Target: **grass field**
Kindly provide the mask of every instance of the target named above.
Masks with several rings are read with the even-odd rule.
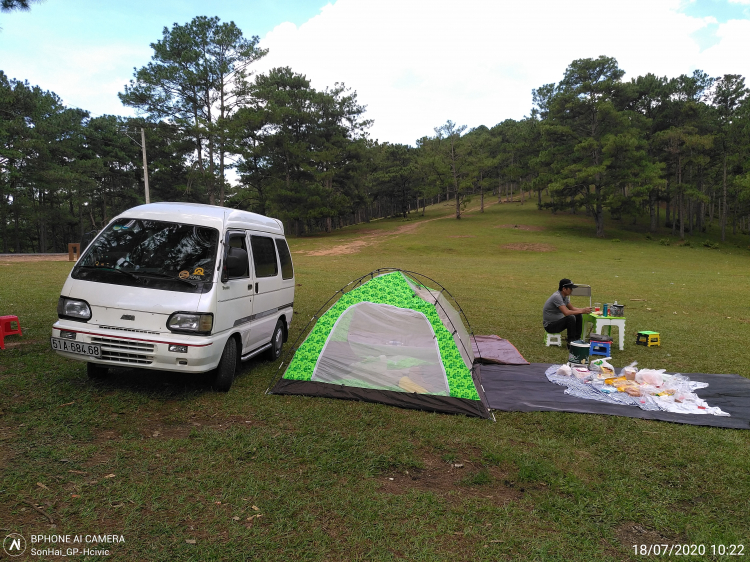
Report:
[[[739,544],[750,557],[750,432],[613,417],[556,413],[496,413],[497,422],[398,409],[374,404],[264,394],[279,366],[258,359],[244,365],[230,393],[211,393],[204,378],[117,369],[103,382],[88,381],[83,363],[64,360],[50,351],[48,339],[61,286],[70,269],[69,262],[0,262],[0,308],[20,317],[25,335],[8,337],[0,363],[0,533],[79,535],[123,535],[125,543],[56,546],[109,548],[111,556],[75,556],[76,560],[490,560],[635,560],[664,558],[639,554],[638,545],[704,545],[705,555],[679,556],[684,560],[744,559],[718,555]],[[446,286],[465,310],[475,333],[505,336],[532,362],[563,362],[566,352],[542,345],[541,306],[563,276],[592,285],[595,301],[624,303],[628,325],[625,350],[614,354],[616,368],[637,360],[640,366],[683,372],[736,373],[750,378],[750,255],[748,236],[730,237],[715,250],[702,245],[716,242],[716,230],[692,237],[685,247],[665,231],[647,239],[645,227],[608,222],[606,240],[595,239],[593,222],[585,216],[539,212],[531,204],[496,204],[457,221],[450,218],[451,206],[429,207],[424,218],[382,220],[315,237],[291,241],[298,284],[290,343],[321,304],[348,281],[379,267],[398,267],[426,274]],[[661,331],[663,346],[649,349],[634,345],[636,330]],[[54,555],[32,559],[62,560]]]

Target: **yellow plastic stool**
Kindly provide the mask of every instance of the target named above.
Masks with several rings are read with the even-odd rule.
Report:
[[[637,334],[636,344],[645,346],[649,347],[656,346],[660,346],[660,333],[651,331],[639,331]]]

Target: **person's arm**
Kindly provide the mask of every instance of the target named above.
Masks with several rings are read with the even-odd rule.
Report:
[[[588,314],[592,311],[591,307],[579,308],[573,306],[569,303],[566,305],[559,306],[560,311],[566,316],[572,315],[583,314]]]

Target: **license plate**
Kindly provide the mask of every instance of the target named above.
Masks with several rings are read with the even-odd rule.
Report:
[[[96,357],[101,357],[101,352],[100,345],[96,344],[84,343],[58,338],[51,338],[51,345],[54,351],[60,351],[82,355]]]

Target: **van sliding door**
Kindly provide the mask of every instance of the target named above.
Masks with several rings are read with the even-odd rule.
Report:
[[[279,265],[275,242],[272,237],[254,234],[250,235],[255,284],[256,289],[254,307],[254,321],[250,336],[252,348],[256,348],[269,342],[280,314],[279,310],[284,304],[283,299],[281,269]]]

